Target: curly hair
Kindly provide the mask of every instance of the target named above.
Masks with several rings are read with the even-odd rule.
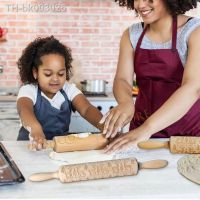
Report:
[[[23,84],[37,84],[37,80],[33,77],[32,69],[33,71],[33,68],[39,69],[37,68],[42,64],[41,57],[45,55],[52,54],[58,54],[64,57],[65,61],[65,66],[67,74],[66,79],[67,80],[69,80],[71,75],[72,62],[71,49],[70,49],[61,43],[57,39],[52,36],[44,38],[37,38],[26,47],[23,51],[22,55],[19,59],[17,63],[21,80]]]
[[[200,2],[200,0],[164,0],[167,7],[172,15],[184,14],[185,12],[197,7],[197,3]],[[114,1],[119,3],[119,6],[127,7],[127,9],[135,10],[134,9],[134,0],[116,0]],[[148,0],[149,2],[153,2],[153,0]]]

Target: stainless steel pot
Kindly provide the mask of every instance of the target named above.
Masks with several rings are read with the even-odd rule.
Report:
[[[106,85],[108,82],[104,80],[83,80],[85,81],[81,81],[82,87],[83,92],[94,93],[101,93],[105,94],[106,92]]]

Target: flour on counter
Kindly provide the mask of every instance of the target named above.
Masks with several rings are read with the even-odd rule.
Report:
[[[106,154],[102,151],[104,150],[98,150],[84,151],[66,152],[62,153],[58,153],[54,152],[55,151],[50,152],[49,157],[53,160],[65,162],[65,164],[73,164],[91,162],[95,162],[109,160],[126,158],[133,157],[135,157],[135,152],[139,151],[139,148],[133,147],[135,148],[130,148],[125,151],[122,151],[109,154]]]
[[[126,150],[115,152],[114,156],[112,156],[116,159],[126,158],[135,157],[135,153],[141,151],[138,147],[134,146],[132,147],[130,147]]]

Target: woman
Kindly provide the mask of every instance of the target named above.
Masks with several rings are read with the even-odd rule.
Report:
[[[107,138],[114,138],[120,128],[130,122],[130,131],[117,137],[104,151],[110,152],[126,148],[135,145],[139,142],[154,137],[160,138],[169,137],[173,135],[200,136],[200,72],[200,19],[190,17],[182,14],[198,5],[199,0],[189,0],[185,1],[173,0],[115,0],[122,6],[126,6],[131,9],[135,10],[137,14],[141,17],[144,23],[140,23],[134,24],[122,34],[118,64],[114,82],[113,91],[119,106],[114,108],[102,118],[101,122],[105,122],[104,129]],[[139,93],[134,106],[132,95],[133,71],[136,75],[136,80],[139,87]]]

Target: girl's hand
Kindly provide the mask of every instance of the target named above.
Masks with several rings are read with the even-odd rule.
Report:
[[[33,130],[29,135],[29,139],[31,144],[30,145],[30,149],[32,150],[36,150],[34,151],[40,150],[44,148],[45,148],[46,141],[45,136],[43,132],[35,131],[33,133]]]
[[[120,132],[122,128],[132,120],[134,113],[134,104],[132,103],[122,103],[110,110],[109,112],[105,114],[99,123],[104,123],[104,127],[103,132],[106,136],[106,138],[114,138],[118,132]]]
[[[141,132],[137,130],[139,130],[139,128],[135,129],[134,130],[127,133],[122,134],[112,142],[108,145],[107,146],[104,150],[104,152],[109,154],[110,153],[121,150],[126,150],[127,148],[135,146],[136,147],[139,142],[148,140],[148,139],[152,136],[145,133],[146,132],[141,133]]]

